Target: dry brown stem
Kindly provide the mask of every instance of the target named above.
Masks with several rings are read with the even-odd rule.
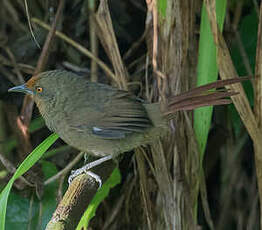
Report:
[[[43,71],[46,65],[49,55],[51,47],[52,42],[55,34],[56,29],[60,16],[61,16],[64,3],[64,0],[59,0],[59,4],[54,21],[52,25],[51,29],[48,34],[43,48],[37,63],[37,66],[35,70],[34,75],[35,75]],[[31,120],[32,114],[33,104],[34,104],[30,96],[26,95],[25,98],[22,110],[21,111],[21,116],[23,119],[23,123],[28,127],[29,124]]]
[[[20,115],[16,117],[16,122],[11,121],[10,124],[16,124],[16,127],[13,129],[17,137],[19,145],[20,159],[23,160],[33,149],[30,141],[30,137],[28,129],[31,120],[33,107],[33,102],[30,96],[25,96],[22,109]],[[49,53],[51,43],[54,36],[55,29],[57,24],[63,8],[63,4],[64,0],[60,0],[58,10],[51,30],[47,38],[43,49],[38,62],[37,68],[35,69],[35,73],[39,73],[43,70],[47,60]],[[39,166],[35,165],[27,174],[28,180],[32,183],[36,185],[37,193],[38,196],[41,197],[43,190],[42,177]]]
[[[114,68],[115,74],[118,80],[117,83],[119,88],[122,89],[127,89],[128,72],[127,71],[120,54],[116,39],[108,6],[108,1],[106,0],[101,0],[99,6],[98,10],[96,14],[97,32],[97,34]]]
[[[258,125],[261,119],[261,113],[262,109],[261,104],[261,80],[257,79],[256,86],[257,84],[256,93],[256,100],[255,98],[256,106],[255,110],[256,112],[256,118],[250,106],[243,88],[240,84],[228,86],[229,89],[239,92],[239,95],[232,98],[233,102],[249,134],[253,141],[255,149],[255,158],[256,162],[257,178],[260,200],[260,205],[261,215],[260,220],[262,224],[262,177],[262,148],[261,146],[262,134],[261,130]],[[220,75],[222,79],[227,79],[233,76],[238,76],[233,64],[230,54],[222,34],[219,30],[216,19],[215,2],[214,0],[205,0],[206,7],[209,18],[210,21],[215,43],[217,47],[217,62],[219,70]],[[256,73],[259,79],[261,75],[261,70],[260,65],[261,67],[261,50],[260,52],[261,46],[261,29],[259,27],[257,53]],[[262,20],[260,16],[260,21]],[[260,26],[261,28],[261,21]]]
[[[80,52],[97,63],[100,67],[110,78],[116,82],[118,82],[118,78],[116,76],[107,66],[107,65],[94,55],[87,49],[67,36],[64,33],[57,31],[56,30],[55,35],[75,48]],[[36,18],[33,18],[32,21],[33,22],[50,31],[51,30],[50,26],[46,24],[40,20]]]
[[[74,230],[83,214],[86,209],[96,193],[98,188],[98,184],[95,179],[86,174],[81,174],[73,180],[63,197],[61,201],[53,214],[52,218],[47,225],[46,230]],[[107,179],[112,172],[116,165],[111,161],[107,161],[103,165],[99,165],[95,171],[97,175],[101,176],[103,183]]]

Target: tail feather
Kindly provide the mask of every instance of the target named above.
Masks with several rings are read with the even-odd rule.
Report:
[[[218,80],[214,82],[210,83],[197,87],[194,88],[188,91],[181,94],[179,95],[188,95],[197,94],[213,89],[221,88],[227,86],[225,85],[229,85],[241,82],[246,80],[250,80],[250,78],[248,77],[241,77],[243,78],[238,78],[222,80]]]
[[[163,113],[167,116],[171,115],[178,111],[188,110],[192,110],[200,107],[216,105],[222,105],[231,103],[230,97],[238,94],[238,92],[230,91],[226,89],[216,90],[216,88],[220,88],[228,85],[238,83],[242,81],[250,79],[251,78],[237,78],[235,79],[221,80],[198,87],[195,88],[188,91],[175,96],[171,96],[168,100],[167,112]]]

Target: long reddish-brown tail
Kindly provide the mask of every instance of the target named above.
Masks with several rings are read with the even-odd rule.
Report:
[[[221,88],[227,85],[238,83],[242,81],[250,79],[251,78],[237,78],[235,79],[221,80],[198,87],[192,89],[184,93],[168,98],[168,103],[167,110],[164,115],[168,116],[171,115],[178,111],[187,110],[192,110],[197,108],[206,106],[217,105],[229,104],[232,102],[230,97],[238,94],[238,92],[230,91],[226,89],[220,89],[216,90],[217,88]]]

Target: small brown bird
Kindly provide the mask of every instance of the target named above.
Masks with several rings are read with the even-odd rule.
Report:
[[[199,107],[211,105],[227,104],[231,103],[230,96],[237,94],[236,92],[220,91],[211,91],[209,90],[242,81],[239,79],[222,80],[196,88],[182,94],[168,98],[168,105],[162,108],[159,103],[146,103],[127,92],[99,83],[89,82],[86,78],[67,71],[54,70],[42,73],[32,77],[26,84],[9,89],[9,92],[21,92],[32,95],[33,99],[36,103],[49,129],[55,132],[68,144],[80,150],[98,157],[105,157],[85,168],[77,172],[75,176],[104,161],[113,158],[119,154],[133,149],[141,145],[149,143],[166,134],[169,131],[168,120],[175,112],[182,110],[191,110]]]

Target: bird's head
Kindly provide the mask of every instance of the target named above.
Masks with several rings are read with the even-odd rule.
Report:
[[[56,99],[57,95],[65,94],[65,91],[68,91],[70,87],[72,88],[70,82],[72,83],[72,79],[70,79],[71,74],[67,74],[69,73],[65,71],[59,71],[55,70],[57,71],[50,71],[41,73],[31,77],[26,83],[9,89],[8,92],[21,92],[26,94],[31,95],[37,104],[42,103],[49,102]]]

